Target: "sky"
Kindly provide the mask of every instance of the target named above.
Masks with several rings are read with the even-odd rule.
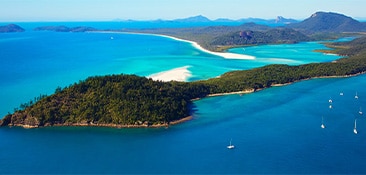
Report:
[[[273,19],[278,16],[282,16],[286,18],[301,19],[307,18],[317,11],[334,12],[343,14],[358,19],[366,19],[366,0],[269,0],[0,0],[0,22],[15,21],[108,21],[116,19],[128,20],[126,19],[143,20],[165,19],[167,20],[183,18],[199,15],[203,15],[213,20],[219,18],[239,19],[253,17],[267,19]]]

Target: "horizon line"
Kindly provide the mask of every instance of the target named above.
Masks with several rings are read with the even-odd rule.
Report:
[[[221,22],[217,20],[230,20],[230,22],[240,22],[240,20],[248,20],[252,19],[267,20],[273,20],[279,17],[282,17],[286,19],[290,19],[300,21],[304,20],[310,17],[300,18],[295,18],[287,17],[279,15],[273,18],[250,17],[245,17],[236,19],[221,17],[214,19],[209,18],[201,14],[197,15],[190,16],[186,17],[182,17],[173,19],[165,19],[161,18],[153,19],[130,19],[132,18],[126,19],[121,18],[101,19],[42,19],[27,19],[29,20],[24,19],[2,20],[0,20],[0,23],[11,22],[149,22],[164,21],[168,22],[173,21],[183,20],[196,17],[201,17],[205,18],[209,20],[208,22]],[[359,21],[366,21],[366,16],[364,17],[354,17],[346,15],[342,13],[338,13],[352,18]],[[322,12],[324,11],[317,11],[319,12],[315,12],[315,13]],[[334,13],[336,12],[331,12]]]

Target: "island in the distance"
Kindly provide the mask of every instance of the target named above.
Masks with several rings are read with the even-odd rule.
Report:
[[[332,62],[322,63],[314,63],[296,66],[282,65],[270,65],[254,69],[228,72],[219,77],[206,80],[191,82],[180,82],[172,81],[168,82],[156,81],[149,78],[132,75],[113,75],[92,77],[64,88],[58,88],[54,94],[49,96],[41,96],[27,103],[23,104],[11,114],[6,115],[0,122],[0,126],[20,126],[30,128],[46,126],[95,126],[118,127],[139,127],[164,126],[181,121],[192,115],[194,109],[192,100],[212,96],[235,93],[244,93],[253,92],[276,85],[286,84],[316,77],[333,77],[357,75],[366,72],[366,37],[360,37],[349,42],[329,43],[328,46],[335,48],[332,52],[346,57]]]
[[[72,28],[64,26],[45,26],[41,27],[38,27],[33,30],[38,31],[47,31],[64,32],[82,32],[93,31],[97,31],[97,29],[90,27],[81,26],[79,27],[72,27]]]
[[[6,33],[19,32],[23,32],[26,30],[21,27],[15,24],[10,24],[5,26],[0,26],[0,33]]]

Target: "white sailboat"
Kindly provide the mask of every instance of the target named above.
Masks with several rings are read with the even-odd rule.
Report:
[[[360,106],[359,114],[362,115],[363,113],[361,109],[361,108]]]
[[[342,92],[340,92],[340,96],[343,96],[345,94]]]
[[[355,99],[358,99],[359,98],[357,93],[356,91]]]
[[[232,140],[231,138],[230,143],[227,147],[229,149],[234,149],[235,147],[236,146],[232,145]]]
[[[323,120],[323,115],[322,117],[322,121],[321,128],[323,128],[324,130],[325,126]]]
[[[353,129],[354,134],[358,134],[357,128],[356,127],[356,123],[357,119],[355,119],[354,127],[354,131]]]

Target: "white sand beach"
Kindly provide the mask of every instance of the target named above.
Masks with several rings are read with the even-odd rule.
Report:
[[[98,33],[121,33],[132,34],[143,35],[147,35],[158,36],[172,39],[177,41],[186,42],[192,44],[192,46],[199,50],[206,53],[222,57],[226,59],[243,59],[248,60],[248,59],[252,60],[256,58],[254,56],[241,54],[224,52],[216,52],[210,51],[205,49],[196,42],[182,39],[166,35],[158,34],[143,33],[129,32],[116,32],[102,31],[98,31]]]
[[[157,34],[142,33],[130,32],[126,32],[106,31],[99,31],[95,33],[124,33],[128,34],[145,35],[149,35],[163,37],[172,39],[177,41],[186,42],[192,44],[192,46],[199,50],[203,52],[222,57],[226,59],[244,59],[246,60],[251,59],[251,60],[256,58],[253,56],[241,54],[222,52],[215,52],[207,50],[202,47],[196,42],[191,41],[177,38],[175,37],[165,35]],[[187,69],[191,66],[185,66],[183,67],[175,68],[173,69],[161,72],[147,76],[147,78],[152,78],[153,80],[168,81],[177,81],[186,82],[192,75],[190,71]]]
[[[255,57],[253,56],[241,54],[234,53],[222,52],[216,52],[210,51],[205,49],[196,42],[187,40],[181,39],[174,37],[165,35],[161,35],[155,34],[158,36],[169,38],[178,41],[187,42],[192,44],[195,48],[200,50],[206,53],[207,53],[218,56],[228,59],[255,59]],[[155,35],[154,33],[153,35]]]
[[[147,76],[147,78],[151,78],[154,80],[158,80],[167,82],[168,81],[173,81],[171,80],[177,81],[186,82],[192,75],[190,71],[187,69],[191,66],[185,66],[183,67],[175,68],[173,69],[161,72]]]

